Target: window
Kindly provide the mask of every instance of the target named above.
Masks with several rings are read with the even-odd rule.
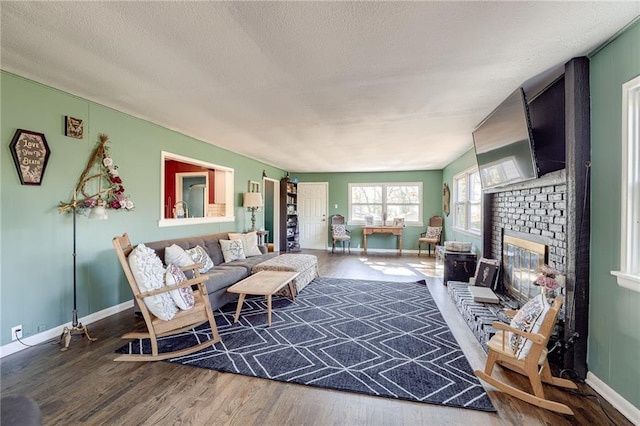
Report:
[[[622,120],[622,182],[621,205],[621,232],[620,271],[611,271],[616,276],[618,284],[623,287],[640,293],[640,77],[636,77],[623,85]]]
[[[422,182],[413,182],[411,183],[367,183],[349,184],[349,224],[365,225],[365,217],[372,216],[374,224],[381,225],[385,217],[388,225],[396,218],[403,218],[406,225],[422,226]]]
[[[158,223],[160,227],[188,225],[208,223],[233,222],[235,218],[234,213],[234,169],[162,151],[161,156],[161,184],[160,219]]]
[[[481,232],[482,220],[481,194],[482,193],[479,173],[477,169],[472,169],[455,176],[453,182],[454,228],[465,231],[478,234]]]

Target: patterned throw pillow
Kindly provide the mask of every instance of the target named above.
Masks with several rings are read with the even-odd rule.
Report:
[[[259,256],[263,254],[258,247],[257,240],[257,235],[255,231],[254,232],[244,233],[246,234],[236,233],[229,233],[228,235],[230,240],[242,240],[244,253],[246,257]]]
[[[428,238],[439,238],[441,232],[441,228],[439,227],[427,227],[426,236]]]
[[[196,247],[184,251],[190,256],[190,257],[194,263],[200,263],[203,265],[199,271],[201,273],[205,273],[214,267],[213,262],[207,253],[204,248],[197,244]],[[187,264],[183,266],[188,266]]]
[[[141,292],[146,292],[164,287],[164,269],[161,260],[154,251],[143,244],[139,244],[128,256],[128,262],[133,276]],[[152,314],[161,319],[167,321],[173,318],[178,311],[176,304],[168,293],[163,293],[153,296],[145,297],[143,300],[146,306]]]
[[[225,262],[226,263],[236,260],[240,260],[247,259],[244,252],[242,240],[219,240]]]
[[[544,295],[541,294],[529,300],[517,313],[511,321],[510,326],[526,332],[534,333],[538,332],[546,314],[550,307]],[[509,340],[511,347],[518,359],[524,359],[528,354],[532,346],[532,342],[514,333],[509,333]]]
[[[195,305],[195,301],[191,287],[184,287],[170,292],[169,293],[173,300],[180,309],[185,310],[191,309]],[[166,269],[165,280],[166,285],[176,285],[188,280],[186,276],[179,266],[173,264],[169,264]]]

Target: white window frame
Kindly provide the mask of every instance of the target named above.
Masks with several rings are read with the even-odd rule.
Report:
[[[482,196],[480,196],[480,200],[476,202],[471,201],[470,198],[471,192],[470,177],[475,174],[478,176],[478,180],[480,180],[479,169],[475,167],[466,170],[454,176],[452,184],[453,186],[453,195],[452,204],[454,215],[452,228],[457,231],[473,235],[474,236],[480,236],[482,231],[481,227],[477,229],[471,227],[471,206],[475,205],[479,206],[481,217],[480,223],[482,227],[482,215],[483,211],[482,206]],[[467,187],[467,195],[465,200],[458,200],[458,188],[457,181],[465,178]],[[457,206],[459,205],[463,205],[466,212],[466,222],[461,226],[458,225],[458,221],[456,216],[458,211]]]
[[[423,200],[424,194],[422,182],[386,182],[382,183],[348,183],[348,217],[347,224],[357,226],[365,226],[365,220],[357,220],[353,219],[352,208],[352,201],[351,196],[353,187],[374,186],[378,186],[382,188],[382,211],[387,211],[387,186],[418,186],[419,190],[418,213],[419,221],[407,221],[405,218],[404,225],[407,226],[416,226],[420,227],[425,226],[422,220],[423,212]],[[378,219],[374,219],[374,225],[378,226],[382,225],[382,221]],[[387,223],[391,222],[394,218],[387,218]]]
[[[617,279],[618,286],[640,293],[640,75],[622,86],[622,165],[621,212],[621,230],[620,271],[610,271]]]

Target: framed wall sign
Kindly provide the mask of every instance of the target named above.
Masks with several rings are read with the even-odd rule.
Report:
[[[51,153],[44,134],[21,129],[18,129],[15,134],[10,145],[10,148],[19,177],[22,185],[41,185],[42,180],[50,154]]]
[[[81,139],[83,138],[83,120],[68,116],[65,116],[65,136]]]

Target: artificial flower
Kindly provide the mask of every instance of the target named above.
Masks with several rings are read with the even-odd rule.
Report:
[[[103,162],[103,163],[105,167],[109,167],[113,165],[113,160],[109,157],[104,157]]]

